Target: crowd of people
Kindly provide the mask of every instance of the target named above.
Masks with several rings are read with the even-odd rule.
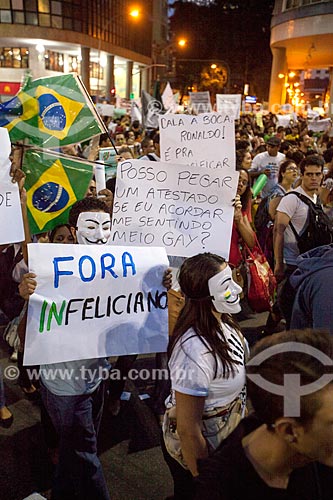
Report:
[[[169,293],[169,345],[167,353],[156,353],[156,367],[169,370],[169,380],[157,385],[154,396],[154,410],[161,429],[161,448],[174,482],[174,499],[207,499],[236,500],[246,497],[280,500],[327,500],[331,498],[333,457],[333,377],[324,385],[315,387],[311,393],[294,390],[288,400],[298,398],[297,412],[285,410],[288,387],[284,386],[288,374],[296,374],[304,385],[314,383],[329,371],[329,364],[322,363],[322,359],[333,359],[333,311],[330,288],[333,265],[333,132],[311,133],[306,119],[300,117],[285,128],[278,124],[276,116],[270,113],[263,116],[263,127],[258,125],[255,116],[244,114],[235,126],[236,166],[239,176],[235,200],[229,259],[208,252],[188,258],[170,257],[170,269],[164,275],[163,284]],[[40,377],[37,381],[30,378],[23,363],[28,300],[35,291],[39,278],[29,271],[27,249],[28,243],[87,244],[109,244],[113,200],[117,179],[108,179],[105,188],[97,194],[94,177],[83,199],[73,204],[67,222],[46,233],[29,235],[23,173],[13,157],[11,176],[19,184],[26,237],[24,243],[1,246],[1,268],[10,272],[10,286],[2,273],[0,284],[0,310],[8,331],[13,328],[17,334],[11,360],[19,362],[21,391],[29,398],[41,398],[41,420],[51,461],[55,467],[52,489],[52,500],[108,500],[110,496],[97,453],[97,438],[104,405],[111,416],[117,416],[121,410],[120,399],[127,375],[137,356],[120,356],[115,365],[121,374],[121,380],[105,382],[100,371],[111,369],[108,358],[88,359],[40,366]],[[109,132],[88,143],[63,148],[62,154],[97,160],[100,148],[116,147],[116,160],[133,159],[160,161],[159,130],[145,131],[139,123],[126,116],[118,120],[104,119]],[[268,312],[262,340],[250,348],[237,321],[254,313],[247,298],[249,286],[246,251],[259,248],[273,271],[277,284],[274,303]],[[16,417],[6,405],[3,378],[0,371],[0,426],[9,428]],[[73,377],[65,381],[57,375],[51,380],[45,375],[51,367],[56,375],[63,369],[72,369]],[[265,177],[260,193],[254,197],[254,186],[261,175]],[[96,375],[90,382],[82,378],[82,366]],[[268,379],[271,388],[257,383],[255,376]],[[321,360],[311,355],[311,348],[322,354]],[[284,391],[274,393],[273,387],[284,387]]]

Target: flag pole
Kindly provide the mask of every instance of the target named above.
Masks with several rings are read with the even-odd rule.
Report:
[[[115,151],[118,156],[119,154],[114,141],[109,131],[104,122],[101,118],[92,100],[90,95],[87,90],[82,80],[79,75],[75,75],[85,94],[90,108],[92,112],[94,112],[97,116],[98,121],[100,126],[104,129],[105,132],[108,136]]]

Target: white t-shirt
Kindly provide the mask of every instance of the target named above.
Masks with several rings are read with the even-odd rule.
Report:
[[[193,396],[205,396],[205,401],[204,410],[210,409],[226,405],[233,401],[240,393],[245,384],[245,354],[243,344],[237,332],[226,324],[222,324],[223,332],[231,350],[231,357],[242,364],[235,365],[235,375],[230,374],[229,378],[223,377],[222,361],[218,358],[216,379],[214,376],[215,370],[215,361],[213,356],[209,351],[207,347],[193,329],[189,329],[177,342],[173,350],[169,363],[172,388],[171,402],[175,405],[175,398],[174,391]]]
[[[290,219],[297,233],[300,235],[307,224],[309,207],[296,196],[288,195],[282,198],[277,208],[277,212],[285,213]],[[296,239],[289,225],[285,228],[284,237],[284,245],[283,254],[285,263],[291,265],[296,265],[296,260],[300,253],[298,247]],[[308,198],[315,204],[317,200],[317,196],[316,194],[312,197],[305,192],[301,186],[293,190],[302,194]]]
[[[285,159],[285,154],[278,152],[275,157],[269,155],[267,151],[266,152],[260,153],[254,157],[250,171],[251,172],[262,172],[269,167],[270,173],[268,176],[268,180],[262,191],[261,196],[262,198],[268,195],[272,188],[277,184],[278,180],[278,176],[279,166],[281,162]]]

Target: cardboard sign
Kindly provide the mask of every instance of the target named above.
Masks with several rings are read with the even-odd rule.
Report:
[[[204,113],[208,113],[212,111],[212,108],[210,98],[210,94],[207,90],[202,92],[189,92],[190,99],[192,111],[196,114]]]
[[[10,173],[11,163],[9,157],[11,150],[11,145],[7,129],[0,127],[0,212],[0,244],[15,243],[24,241],[25,237],[20,200],[19,188],[17,183],[13,183],[9,173]]]
[[[103,116],[107,116],[111,117],[114,115],[114,111],[115,107],[114,105],[98,103],[97,102],[96,106],[98,113]]]
[[[28,248],[30,272],[35,272],[38,284],[36,290],[29,300],[24,362],[28,365],[45,364],[129,354],[161,352],[166,350],[168,339],[167,293],[162,284],[164,271],[169,266],[164,248],[113,247],[102,245],[29,244]]]
[[[217,112],[225,113],[232,116],[235,120],[240,118],[240,113],[242,98],[242,94],[216,94],[216,106]]]
[[[211,169],[222,169],[228,173],[235,170],[235,146],[234,119],[229,115],[222,113],[207,113],[196,116],[180,114],[169,114],[159,117],[161,161],[189,165],[192,167],[205,167]]]
[[[116,189],[114,198],[111,241],[114,245],[143,246],[150,248],[151,245],[165,247],[168,255],[184,256],[185,257],[208,251],[216,253],[228,259],[234,210],[232,201],[236,194],[239,173],[232,168],[221,170],[212,170],[160,162],[154,162],[139,160],[131,160],[118,164]]]

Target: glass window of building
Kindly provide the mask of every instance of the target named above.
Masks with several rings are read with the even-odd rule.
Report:
[[[25,7],[26,11],[37,12],[37,1],[35,0],[25,0]]]
[[[13,22],[16,24],[24,24],[25,22],[24,12],[14,11],[13,14]]]
[[[10,0],[0,0],[0,9],[10,9]]]
[[[52,16],[52,26],[53,28],[57,28],[62,29],[62,17],[58,16]]]
[[[23,0],[12,0],[12,9],[15,10],[23,10]]]
[[[68,56],[68,60],[69,70],[71,72],[75,72],[79,74],[80,74],[80,63],[77,56]]]
[[[38,11],[41,13],[49,13],[50,11],[50,4],[49,0],[38,0]]]
[[[12,18],[11,11],[9,10],[0,10],[0,22],[3,23],[10,23],[12,22]]]
[[[45,69],[54,71],[63,72],[64,70],[64,55],[61,53],[53,51],[47,50],[44,57],[45,59]]]
[[[48,14],[39,14],[39,25],[42,26],[50,26],[50,15]]]
[[[90,78],[96,78],[102,80],[104,79],[104,70],[102,66],[99,63],[95,62],[91,62],[90,65]]]
[[[38,25],[38,21],[37,14],[32,12],[27,12],[26,15],[26,24],[31,25]]]
[[[9,68],[27,68],[29,64],[29,52],[27,48],[0,48],[0,67]]]
[[[52,0],[51,5],[52,14],[59,15],[63,14],[62,13],[61,2],[59,1],[53,1]]]

